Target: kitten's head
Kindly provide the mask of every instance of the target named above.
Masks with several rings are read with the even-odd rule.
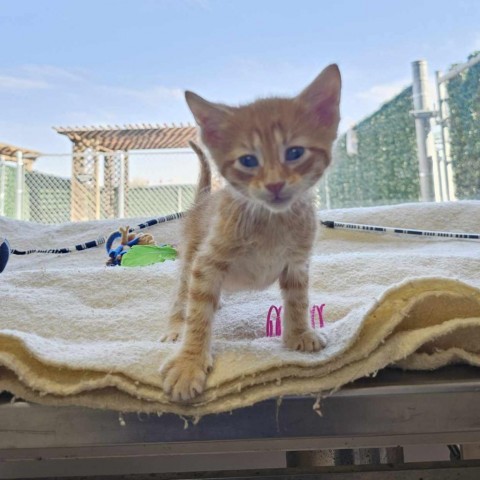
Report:
[[[271,98],[258,100],[250,104],[238,107],[212,103],[191,92],[186,92],[186,100],[200,128],[202,141],[209,150],[220,172],[233,188],[252,201],[263,205],[274,212],[288,209],[294,201],[315,185],[330,162],[332,144],[336,137],[340,117],[339,110],[341,83],[340,73],[337,65],[330,65],[304,90],[294,98]]]

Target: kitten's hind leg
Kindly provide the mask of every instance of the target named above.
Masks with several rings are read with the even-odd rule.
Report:
[[[291,264],[285,268],[280,277],[280,285],[284,302],[284,318],[283,341],[287,348],[293,350],[313,352],[321,350],[326,344],[326,340],[323,335],[313,330],[309,325],[308,312],[308,264],[293,265]]]

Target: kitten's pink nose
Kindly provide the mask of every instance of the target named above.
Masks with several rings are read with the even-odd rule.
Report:
[[[279,182],[275,183],[267,184],[264,186],[277,197],[285,185],[285,182]]]

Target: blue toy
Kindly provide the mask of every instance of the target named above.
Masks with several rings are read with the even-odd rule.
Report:
[[[127,229],[126,234],[123,230],[112,233],[109,237],[106,243],[106,250],[110,259],[106,262],[108,266],[117,266],[121,264],[121,260],[123,255],[128,252],[128,248],[138,244],[141,238],[140,236],[135,236],[131,240],[127,240],[126,235],[128,235],[128,226]],[[122,239],[121,244],[114,248],[112,248],[113,242],[121,237]]]
[[[3,239],[0,244],[0,274],[4,270],[8,262],[10,253],[10,246],[7,240],[8,239]]]

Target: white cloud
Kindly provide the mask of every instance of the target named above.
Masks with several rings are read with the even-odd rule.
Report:
[[[32,90],[47,89],[52,87],[56,84],[68,81],[83,81],[84,77],[77,72],[50,65],[40,65],[31,64],[24,65],[12,72],[7,72],[4,74],[0,74],[0,90],[6,91],[23,90]]]
[[[137,89],[125,87],[112,87],[103,85],[103,86],[98,87],[107,93],[122,96],[126,96],[147,104],[152,104],[159,103],[166,100],[179,100],[183,99],[183,91],[178,88],[170,88],[160,85],[150,87],[143,89]]]
[[[86,79],[84,73],[79,70],[71,70],[59,67],[53,65],[41,64],[28,64],[22,66],[21,69],[30,76],[34,78],[47,78],[53,80],[82,81]]]
[[[25,78],[16,76],[4,75],[0,75],[0,90],[12,91],[13,90],[32,90],[45,89],[50,87],[49,83],[43,80],[39,79]]]
[[[357,93],[357,98],[371,102],[376,104],[380,104],[385,102],[391,99],[398,94],[405,88],[409,85],[410,81],[403,79],[402,80],[381,84],[375,85],[364,91]]]
[[[178,100],[183,99],[183,91],[178,88],[171,88],[161,85],[154,85],[143,88],[137,88],[99,84],[91,81],[87,72],[80,70],[72,70],[45,64],[28,64],[21,67],[11,74],[6,71],[4,75],[0,74],[0,91],[44,89],[61,86],[67,92],[82,92],[82,96],[105,95],[109,97],[126,97],[147,104],[156,104],[169,100]]]

